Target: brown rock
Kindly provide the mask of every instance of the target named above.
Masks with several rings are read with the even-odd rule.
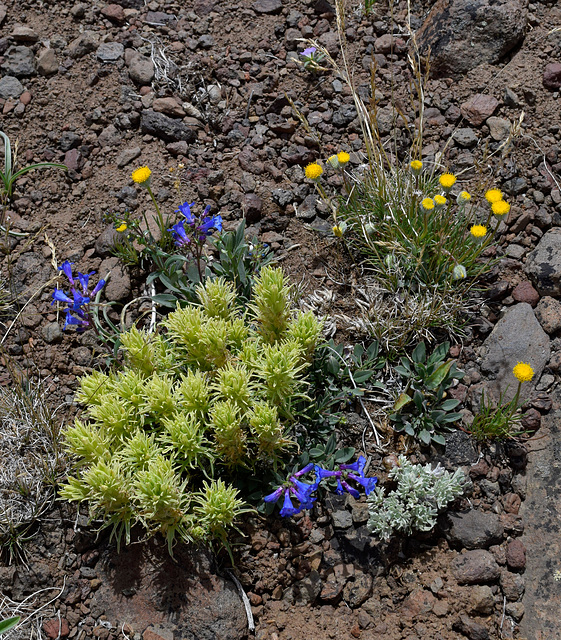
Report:
[[[166,97],[162,98],[158,98],[153,101],[152,107],[154,111],[163,113],[169,116],[176,117],[181,117],[185,116],[185,112],[182,107],[174,98],[170,97]]]
[[[557,62],[553,62],[546,65],[544,69],[543,78],[543,83],[544,87],[548,89],[555,90],[561,88],[561,63]]]
[[[455,577],[460,584],[479,584],[488,582],[492,582],[498,579],[500,575],[500,569],[492,554],[486,550],[480,549],[467,551],[453,561],[452,566],[453,573]]]
[[[535,432],[540,428],[541,424],[541,415],[539,411],[535,408],[531,408],[522,416],[521,425],[522,429],[526,431]]]
[[[69,634],[69,625],[67,620],[62,617],[59,621],[58,617],[43,621],[43,629],[48,638],[55,640],[58,638],[66,638]]]
[[[505,531],[509,534],[513,536],[519,536],[523,534],[524,530],[524,526],[523,521],[521,517],[515,514],[509,513],[505,513],[500,516],[501,523],[504,527]]]
[[[521,570],[525,568],[526,562],[526,549],[522,542],[518,539],[514,539],[507,544],[506,555],[507,566],[513,570]]]
[[[59,65],[56,56],[53,49],[47,48],[42,51],[39,55],[37,61],[37,69],[39,74],[44,76],[48,76],[58,72]]]
[[[536,317],[546,333],[551,334],[561,329],[561,301],[549,296],[544,296],[539,302],[535,310]]]
[[[507,513],[518,514],[521,503],[521,499],[519,495],[515,493],[507,493],[504,498],[504,508]]]
[[[490,469],[489,465],[483,457],[474,465],[470,467],[469,474],[472,479],[478,478],[486,476]]]
[[[494,596],[490,587],[486,585],[474,586],[470,591],[470,607],[472,612],[484,615],[490,615],[494,609]]]
[[[540,299],[539,293],[535,289],[529,281],[522,281],[514,288],[511,294],[514,300],[518,302],[525,302],[529,304],[533,307],[537,305]]]
[[[500,585],[504,595],[507,599],[509,601],[513,602],[518,600],[523,594],[525,589],[524,582],[524,578],[520,575],[502,569],[500,579]]]
[[[24,91],[20,96],[19,98],[21,103],[22,103],[27,106],[31,101],[32,97],[31,93],[28,91]]]
[[[401,615],[405,618],[411,620],[418,616],[427,614],[431,611],[436,601],[436,599],[431,592],[422,588],[416,588],[411,593],[404,601],[401,608]]]
[[[462,116],[471,124],[475,126],[480,126],[487,118],[491,117],[499,104],[498,100],[492,96],[487,94],[476,94],[467,101],[462,104],[460,108]]]
[[[12,31],[11,36],[16,42],[28,42],[32,43],[36,42],[39,38],[38,34],[32,29],[24,25],[15,25]]]
[[[118,24],[123,24],[126,19],[125,13],[122,6],[118,4],[109,4],[102,8],[101,11],[102,15],[103,15],[110,20]]]
[[[484,626],[465,615],[463,615],[453,624],[453,628],[459,631],[471,640],[489,640],[490,636],[487,628]]]

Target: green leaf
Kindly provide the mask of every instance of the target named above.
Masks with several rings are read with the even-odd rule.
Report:
[[[418,391],[415,391],[413,398],[416,407],[419,412],[423,411],[423,406],[424,398],[422,394]]]
[[[411,370],[400,365],[398,365],[394,367],[394,368],[397,373],[404,377],[409,377],[411,374]]]
[[[347,462],[354,457],[355,453],[355,447],[346,447],[339,450],[335,453],[334,458],[335,462],[339,464],[343,464]]]
[[[404,426],[405,433],[410,436],[413,437],[415,436],[415,432],[411,424],[407,423]]]
[[[318,458],[324,455],[325,452],[323,448],[322,448],[318,447],[312,447],[309,451],[309,453],[310,457],[314,458]]]
[[[419,433],[418,438],[425,444],[429,445],[431,441],[431,436],[430,432],[424,429]]]
[[[460,403],[460,401],[456,399],[446,399],[440,406],[440,408],[444,411],[449,411],[456,408]]]
[[[418,363],[424,363],[426,359],[426,348],[424,342],[422,342],[417,345],[412,354],[412,358],[413,362]]]
[[[445,446],[446,442],[446,441],[443,435],[434,433],[433,435],[432,433],[432,440],[438,444]]]
[[[19,615],[14,617],[8,618],[0,622],[0,634],[5,633],[13,628],[18,624],[20,620]]]
[[[444,381],[447,377],[453,362],[454,361],[450,360],[449,361],[440,365],[425,382],[425,384],[430,390],[435,389],[439,387]]]
[[[177,305],[177,298],[170,294],[158,294],[151,297],[152,301],[160,305],[172,308],[175,308]]]
[[[461,413],[455,412],[456,413],[447,414],[446,417],[441,420],[440,419],[440,423],[452,423],[456,422],[462,418],[463,417]]]
[[[405,393],[401,393],[393,407],[394,411],[399,411],[405,406],[412,401],[412,399],[409,395]]]
[[[374,371],[370,370],[358,370],[360,371],[356,371],[353,375],[354,380],[358,384],[362,383],[368,380],[374,373]]]
[[[377,358],[379,351],[379,342],[377,341],[373,341],[369,346],[367,350],[366,351],[367,358],[371,361],[375,360]]]

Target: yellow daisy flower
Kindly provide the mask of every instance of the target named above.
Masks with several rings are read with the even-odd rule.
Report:
[[[502,200],[498,200],[492,204],[492,212],[497,216],[502,216],[507,214],[510,210],[510,205],[506,201]]]
[[[414,175],[418,175],[420,174],[422,170],[423,164],[420,160],[415,160],[410,163],[410,165],[411,169]]]
[[[450,190],[455,183],[456,181],[456,176],[450,173],[445,173],[439,177],[439,182],[446,191]]]
[[[434,196],[434,201],[437,207],[437,208],[441,208],[446,204],[447,200],[444,196],[438,194]]]
[[[337,158],[341,166],[343,166],[348,163],[350,159],[350,155],[346,152],[342,151],[337,154]]]
[[[333,234],[337,237],[341,238],[343,236],[344,232],[342,228],[338,225],[336,225],[332,227]]]
[[[421,205],[426,211],[428,211],[433,210],[435,206],[435,201],[430,198],[426,198],[422,200]]]
[[[457,195],[457,200],[458,204],[460,204],[468,201],[471,199],[471,195],[466,191],[462,191]]]
[[[470,230],[470,232],[472,236],[478,239],[480,239],[484,237],[487,233],[487,229],[485,226],[481,225],[473,225]]]
[[[124,232],[127,228],[127,224],[124,222],[122,222],[116,229],[117,232]]]
[[[491,204],[492,204],[501,200],[502,200],[503,196],[502,192],[500,190],[496,189],[491,189],[487,191],[486,190],[485,196],[486,200]]]
[[[131,176],[133,181],[138,184],[146,186],[150,179],[151,175],[151,171],[147,166],[136,169]]]
[[[516,378],[521,382],[527,382],[531,381],[534,375],[534,371],[530,365],[526,363],[519,362],[513,369],[513,373]]]
[[[323,172],[322,168],[319,164],[315,163],[309,163],[305,168],[305,177],[312,180],[316,180],[320,178]]]

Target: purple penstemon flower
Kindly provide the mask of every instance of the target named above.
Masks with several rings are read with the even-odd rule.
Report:
[[[187,224],[191,224],[195,222],[195,217],[191,211],[191,207],[194,207],[195,202],[189,204],[186,202],[179,206],[175,213],[181,213],[185,217]]]
[[[295,508],[290,498],[290,489],[286,488],[284,492],[284,501],[282,509],[281,507],[280,515],[283,517],[291,516],[301,512],[301,508]]]
[[[317,50],[317,48],[315,47],[309,47],[300,53],[300,55],[308,57],[313,56],[313,55]]]
[[[185,219],[173,225],[173,228],[168,229],[172,234],[177,247],[182,247],[190,244],[191,240],[187,235],[185,227]]]
[[[76,278],[73,277],[72,270],[72,263],[66,261],[59,268],[67,277],[71,286],[70,291],[72,298],[61,289],[56,287],[52,295],[53,300],[51,304],[58,302],[66,305],[65,316],[64,330],[69,326],[76,326],[78,331],[82,331],[88,328],[91,324],[91,320],[89,310],[89,306],[92,297],[96,295],[105,285],[105,280],[101,279],[90,294],[89,291],[89,281],[91,276],[95,274],[94,271],[84,274],[79,272]],[[82,291],[79,291],[74,285],[78,283]]]

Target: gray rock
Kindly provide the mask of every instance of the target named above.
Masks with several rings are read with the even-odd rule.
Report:
[[[318,597],[322,589],[322,582],[319,574],[316,570],[312,570],[309,575],[295,584],[293,588],[294,603],[307,604],[312,604]]]
[[[7,75],[0,79],[0,98],[6,99],[13,98],[18,98],[24,92],[24,87],[21,83],[16,77]]]
[[[552,90],[556,90],[561,88],[561,63],[557,62],[551,62],[545,66],[543,74],[543,84],[545,88]]]
[[[7,13],[7,8],[4,4],[0,4],[0,25],[2,25]]]
[[[120,141],[120,134],[114,125],[110,124],[102,130],[98,137],[98,142],[101,147],[114,147],[118,145]]]
[[[316,215],[316,206],[317,196],[313,194],[308,195],[297,209],[296,212],[296,218],[306,221],[312,221]]]
[[[514,396],[518,384],[512,372],[518,362],[524,362],[530,364],[535,374],[532,382],[522,385],[521,398],[527,397],[534,385],[540,377],[550,357],[550,343],[549,338],[540,325],[535,316],[532,307],[527,303],[520,303],[509,308],[505,315],[499,320],[492,332],[485,341],[481,348],[481,369],[483,373],[496,375],[495,380],[491,380],[486,384],[486,388],[496,400],[501,394],[504,401],[510,401]]]
[[[488,512],[482,512],[473,509],[463,513],[456,513],[452,512],[446,515],[450,527],[446,536],[449,541],[453,544],[470,550],[477,549],[487,548],[492,545],[501,543],[504,535],[504,529],[499,519],[498,515]]]
[[[541,296],[561,296],[561,228],[553,228],[543,235],[537,246],[528,256],[525,267],[525,271],[532,280]]]
[[[195,136],[194,132],[180,121],[150,110],[144,110],[141,115],[141,129],[143,133],[149,134],[168,142],[174,142],[182,140],[186,142],[190,142],[194,140]]]
[[[352,526],[353,522],[351,513],[345,509],[337,509],[332,512],[332,518],[333,526],[338,529],[346,529]]]
[[[92,31],[85,31],[68,45],[66,53],[73,59],[79,59],[96,50],[98,45],[98,37],[96,33]]]
[[[116,42],[109,42],[107,43],[102,43],[97,49],[96,54],[97,58],[103,62],[114,62],[118,60],[123,57],[124,51],[124,45],[120,43]]]
[[[119,235],[113,225],[108,225],[98,237],[95,243],[95,250],[96,254],[102,257],[107,257],[111,255],[111,251]]]
[[[463,465],[472,464],[476,462],[478,458],[478,454],[471,438],[468,434],[462,431],[458,430],[445,435],[446,442],[445,449],[445,457],[456,467]]]
[[[63,132],[59,140],[59,147],[61,151],[66,152],[72,149],[76,148],[81,144],[82,140],[81,136],[71,131],[66,131],[68,132]]]
[[[103,278],[109,271],[111,274],[104,289],[105,297],[109,302],[126,300],[130,296],[131,290],[131,283],[129,274],[127,270],[121,266],[119,259],[115,257],[105,259],[100,267],[99,272]]]
[[[45,341],[50,344],[61,342],[63,335],[62,330],[58,322],[53,322],[46,325],[42,328],[42,335]]]
[[[373,579],[371,575],[358,572],[356,572],[354,581],[350,581],[344,586],[343,597],[348,606],[354,609],[360,607],[369,597],[372,589]]]
[[[522,602],[516,602],[514,603],[507,603],[505,610],[507,616],[509,616],[513,618],[515,622],[520,622],[523,617],[525,613],[525,608]]]
[[[118,167],[122,168],[137,158],[141,155],[141,147],[131,147],[122,151],[117,158],[116,162]]]
[[[59,66],[54,50],[51,48],[47,48],[42,51],[39,55],[37,61],[37,70],[40,75],[47,76],[57,73]]]
[[[431,48],[431,70],[435,75],[457,74],[465,73],[483,63],[495,63],[515,47],[524,38],[527,19],[527,0],[438,0],[417,32],[416,37],[422,53]]]
[[[125,53],[125,60],[129,70],[129,76],[134,83],[140,86],[145,86],[150,84],[154,78],[155,74],[155,70],[153,62],[148,58],[138,53],[138,52],[127,49]]]
[[[5,61],[1,66],[2,70],[8,75],[18,78],[35,76],[37,74],[36,67],[36,61],[33,52],[30,48],[23,46],[11,46],[6,52],[5,57]]]
[[[516,244],[509,244],[506,249],[505,254],[508,257],[517,260],[521,260],[524,256],[526,252],[526,248],[520,245]]]
[[[452,572],[457,581],[461,584],[481,584],[496,581],[500,576],[500,569],[492,554],[488,551],[481,549],[477,549],[464,552],[452,562]]]
[[[275,203],[282,207],[284,207],[293,202],[295,197],[293,192],[289,190],[285,189],[273,189],[272,192],[272,198]]]
[[[461,147],[468,148],[475,146],[478,142],[478,138],[474,130],[470,128],[459,128],[454,132],[453,137],[454,141]]]
[[[510,132],[510,121],[494,116],[492,116],[487,119],[486,123],[489,128],[491,137],[496,141],[501,141],[507,138]]]
[[[526,180],[522,177],[516,177],[507,181],[502,184],[502,188],[507,194],[512,195],[518,195],[522,193],[526,190],[528,185]]]
[[[494,596],[490,587],[486,585],[480,585],[478,586],[474,586],[470,591],[470,608],[472,612],[484,615],[490,615],[494,609]]]
[[[24,25],[15,25],[12,31],[11,36],[16,42],[27,42],[34,43],[38,41],[39,37],[37,33],[32,29]]]
[[[279,13],[282,9],[283,5],[281,0],[256,0],[252,6],[253,10],[257,13],[266,14],[272,14]]]

